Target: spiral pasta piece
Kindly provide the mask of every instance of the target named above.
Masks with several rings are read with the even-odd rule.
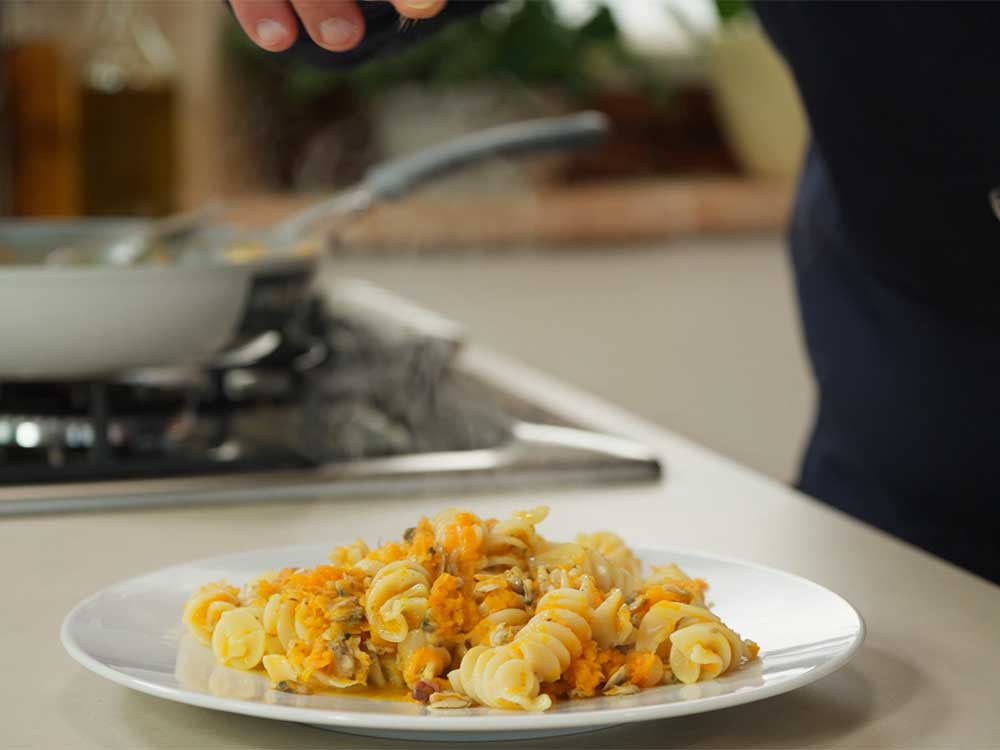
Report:
[[[717,622],[693,624],[675,631],[670,637],[671,644],[669,664],[674,676],[680,681],[687,684],[713,679],[726,672],[739,663],[744,652],[743,642],[732,630]]]
[[[693,579],[683,572],[674,562],[668,565],[654,566],[652,572],[642,583],[642,588],[649,590],[657,588],[665,591],[669,591],[678,595],[678,600],[701,607],[706,607],[704,596],[708,584],[699,579]]]
[[[295,625],[295,613],[297,602],[291,600],[283,601],[281,594],[272,594],[263,608],[262,617],[262,623],[267,635],[277,640],[282,653],[289,648],[292,642],[299,637]],[[273,650],[270,646],[269,652]]]
[[[657,653],[663,658],[667,658],[671,643],[670,637],[678,629],[697,623],[719,623],[719,618],[707,609],[679,602],[661,601],[654,604],[643,617],[639,625],[635,646],[636,650]]]
[[[332,564],[340,567],[357,569],[370,576],[374,576],[385,563],[381,560],[374,558],[367,544],[363,540],[359,539],[351,544],[335,548],[329,555],[329,559]]]
[[[593,638],[602,649],[606,649],[629,644],[635,639],[635,629],[631,621],[631,613],[622,593],[619,589],[613,589],[595,610],[592,623]]]
[[[583,643],[591,638],[591,622],[593,615],[588,599],[583,592],[573,589],[556,589],[545,594],[539,602],[536,613],[520,631],[511,646],[525,655],[535,668],[541,682],[556,681],[568,666],[571,659],[579,656],[583,648]],[[556,656],[556,663],[551,659]]]
[[[361,539],[357,539],[353,543],[334,548],[330,553],[328,558],[333,565],[344,567],[351,567],[355,565],[367,556],[370,552],[368,545]]]
[[[456,509],[449,509],[437,514],[433,520],[436,545],[444,552],[444,572],[460,576],[471,576],[475,570],[481,569],[485,562],[484,545],[488,532],[486,524],[472,513]]]
[[[191,633],[201,642],[206,645],[210,645],[213,632],[221,616],[226,612],[240,606],[239,590],[222,582],[212,582],[201,587],[186,603],[182,618]]]
[[[449,673],[449,682],[455,691],[469,697],[478,704],[495,708],[543,711],[551,707],[551,697],[540,693],[540,685],[531,665],[526,660],[517,657],[511,646],[494,647],[478,646],[469,650],[462,659],[460,668]]]
[[[573,658],[579,657],[591,635],[590,621],[593,615],[587,596],[581,591],[570,589],[558,589],[548,592],[539,602],[536,613],[509,644],[490,648],[483,646],[474,647],[463,658],[459,669],[451,672],[449,678],[454,689],[481,704],[497,708],[518,708],[531,711],[541,711],[551,707],[551,697],[540,693],[541,683],[557,681],[569,666]]]
[[[398,560],[381,568],[372,580],[366,596],[365,614],[373,632],[386,641],[397,643],[403,641],[411,629],[419,628],[427,611],[430,582],[429,574],[421,565],[408,560]]]
[[[635,577],[628,569],[615,566],[597,551],[575,542],[552,544],[547,549],[535,556],[533,561],[536,568],[559,569],[566,572],[565,583],[575,587],[579,586],[583,576],[590,576],[601,591],[606,593],[616,588],[622,591],[624,596],[629,597],[633,594],[635,586]]]
[[[359,636],[352,636],[328,643],[321,641],[317,645],[331,654],[328,663],[315,670],[309,669],[309,657],[305,661],[307,669],[304,674],[309,681],[324,687],[342,688],[365,683],[369,674],[372,658],[366,651],[362,650]],[[310,657],[314,656],[317,644],[314,644]]]
[[[526,610],[518,608],[505,608],[489,614],[482,618],[468,636],[469,643],[475,646],[483,644],[490,645],[501,645],[510,641],[523,625],[528,622],[529,616]]]
[[[406,685],[411,687],[421,680],[430,680],[444,673],[451,661],[451,656],[448,650],[442,647],[433,645],[427,633],[423,631],[411,631],[397,647],[398,664]]]
[[[219,663],[226,666],[247,670],[252,669],[261,662],[264,652],[266,635],[257,611],[251,608],[241,607],[224,612],[215,627],[212,637],[212,649]]]
[[[486,569],[501,567],[524,567],[542,540],[535,530],[535,526],[547,517],[549,508],[544,505],[528,511],[516,511],[510,519],[497,522],[490,527],[485,540],[485,560],[482,567]]]
[[[621,537],[611,532],[604,531],[587,534],[579,534],[574,541],[601,554],[607,561],[618,568],[626,570],[634,579],[638,579],[641,573],[641,562],[634,554]]]
[[[272,684],[279,684],[283,682],[293,682],[299,679],[298,671],[285,655],[277,654],[265,654],[262,659],[262,663],[267,674]]]

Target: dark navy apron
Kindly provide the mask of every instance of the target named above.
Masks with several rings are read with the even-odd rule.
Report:
[[[798,487],[803,491],[872,524],[995,581],[1000,581],[1000,338],[992,331],[941,314],[940,309],[915,300],[882,281],[845,243],[839,211],[821,159],[813,149],[807,159],[790,233],[790,247],[805,339],[820,393],[814,430],[805,453]]]
[[[818,411],[798,482],[802,491],[994,581],[1000,581],[1000,228],[986,196],[1000,180],[1000,3],[909,2],[762,2],[754,5],[765,27],[792,68],[809,115],[813,141],[802,176],[789,238],[805,339],[819,390]]]

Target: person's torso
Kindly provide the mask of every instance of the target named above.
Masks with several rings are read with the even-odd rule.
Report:
[[[815,146],[824,166],[843,242],[887,280],[921,300],[963,315],[1000,321],[1000,293],[993,291],[1000,282],[1000,225],[990,208],[987,195],[1000,181],[1000,3],[920,3],[760,2],[754,6],[766,29],[792,68],[810,118]],[[799,210],[828,211],[823,205],[804,205]]]

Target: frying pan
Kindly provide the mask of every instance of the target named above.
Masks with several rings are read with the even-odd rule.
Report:
[[[128,228],[128,222],[109,220],[46,222],[0,221],[0,380],[79,380],[109,377],[133,369],[210,363],[228,346],[247,341],[283,315],[292,316],[307,293],[316,270],[317,258],[294,255],[294,242],[325,228],[329,220],[357,213],[382,200],[395,199],[423,182],[488,156],[583,146],[601,141],[607,132],[607,122],[599,113],[588,113],[514,123],[475,133],[372,168],[359,185],[280,224],[270,232],[249,233],[234,227],[211,228],[199,234],[194,250],[174,253],[177,261],[164,264],[57,266],[44,264],[47,253],[60,246],[86,241],[104,232],[110,239]],[[232,261],[225,253],[205,251],[206,246],[217,250],[242,235],[266,241],[267,249],[260,257],[247,261]]]
[[[134,368],[203,362],[228,343],[240,319],[254,273],[251,267],[217,265],[202,267],[141,265],[121,267],[106,266],[64,267],[44,265],[45,256],[55,248],[103,235],[111,236],[135,223],[115,220],[84,220],[78,221],[0,222],[0,243],[13,257],[13,263],[0,265],[0,380],[78,380],[103,377]]]

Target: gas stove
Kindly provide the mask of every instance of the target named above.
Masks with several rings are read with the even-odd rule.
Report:
[[[293,323],[247,340],[207,368],[136,371],[107,382],[65,383],[0,383],[0,515],[188,503],[240,502],[259,498],[409,493],[580,483],[654,480],[662,474],[659,460],[642,446],[625,439],[596,433],[515,396],[463,366],[461,329],[457,325],[364,282],[344,282],[326,296],[313,298]]]

